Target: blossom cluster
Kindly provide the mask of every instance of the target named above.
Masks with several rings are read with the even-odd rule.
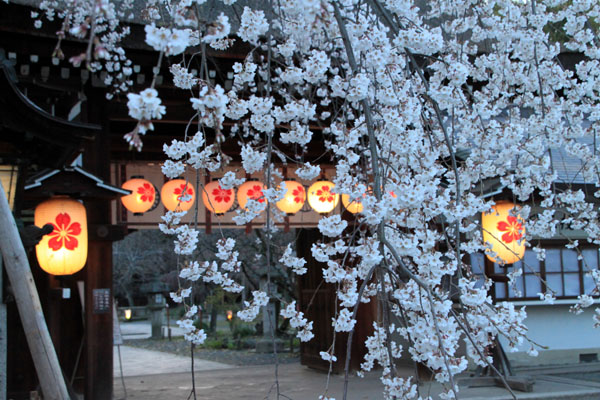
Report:
[[[600,245],[599,207],[600,163],[595,135],[600,118],[599,53],[593,19],[600,15],[600,5],[595,2],[550,1],[426,2],[387,0],[366,8],[354,1],[279,1],[275,10],[243,7],[237,31],[224,13],[206,22],[193,9],[205,1],[151,1],[147,7],[146,43],[163,55],[180,56],[170,68],[175,86],[189,92],[190,126],[198,125],[198,132],[163,147],[168,158],[162,166],[166,177],[180,176],[191,169],[202,175],[225,169],[238,154],[227,154],[223,149],[238,148],[241,167],[246,174],[264,173],[264,202],[252,200],[233,219],[239,225],[255,222],[271,238],[281,216],[274,206],[282,194],[283,169],[294,165],[299,179],[314,180],[328,168],[336,193],[344,193],[361,208],[355,215],[324,215],[316,225],[324,238],[311,245],[311,256],[321,264],[322,282],[336,288],[336,316],[331,322],[334,332],[348,332],[356,327],[355,310],[362,303],[377,301],[384,317],[400,320],[402,324],[376,323],[368,341],[363,370],[380,365],[386,398],[416,398],[416,384],[393,375],[394,362],[402,353],[434,370],[436,379],[447,386],[441,398],[457,397],[453,376],[465,370],[469,361],[485,367],[492,361],[487,350],[501,337],[511,352],[526,344],[534,356],[538,350],[527,338],[526,311],[507,302],[495,304],[489,295],[493,282],[477,276],[464,261],[473,253],[493,250],[482,239],[480,216],[510,192],[513,201],[529,204],[521,209],[526,234],[519,240],[543,260],[544,249],[530,246],[539,239],[567,238],[569,249],[579,251],[586,245]],[[234,280],[239,264],[234,242],[225,238],[217,244],[215,261],[190,261],[180,270],[180,278],[211,283],[235,292],[243,289]],[[198,44],[224,50],[234,42],[233,34],[252,49],[230,67],[222,80],[193,75],[186,49]],[[153,86],[138,94],[128,94],[130,116],[140,124],[126,139],[141,149],[141,137],[166,112]],[[197,232],[181,223],[182,214],[168,213],[160,229],[176,237],[176,251],[183,256],[193,255]],[[595,264],[585,265],[586,293],[581,293],[571,311],[578,313],[594,304],[600,292],[600,275]],[[303,341],[312,338],[312,324],[292,301],[281,312]],[[270,300],[277,298],[269,290],[255,292],[237,317],[251,321]],[[298,275],[306,273],[308,263],[288,246],[279,262]],[[561,48],[582,54],[572,67],[560,63]],[[86,13],[76,15],[82,26],[71,27],[72,34],[86,37]],[[528,265],[506,274],[512,287],[516,287]],[[231,172],[219,179],[225,189],[242,183]],[[546,285],[539,297],[551,305],[557,295]],[[184,303],[191,295],[186,286],[173,294],[173,298]],[[332,343],[323,344],[322,358],[333,363]],[[171,25],[158,23],[163,8],[169,13]],[[115,12],[104,0],[99,2],[104,16]],[[399,335],[409,342],[404,349],[393,341]],[[210,70],[205,57],[192,56],[202,60],[202,71]],[[568,239],[571,232],[586,236],[578,241]],[[600,309],[596,308],[593,322],[600,326]],[[51,2],[44,2],[43,10],[53,10]],[[190,330],[191,340],[203,335]]]
[[[280,311],[280,315],[285,318],[290,318],[290,326],[295,329],[297,329],[297,337],[303,342],[307,342],[311,340],[314,336],[312,332],[313,326],[313,322],[311,321],[309,322],[304,316],[303,312],[297,311],[296,301],[293,301]]]

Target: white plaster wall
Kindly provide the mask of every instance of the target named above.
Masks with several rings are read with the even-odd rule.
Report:
[[[569,312],[569,307],[575,302],[571,301],[565,301],[560,304],[550,305],[540,304],[536,302],[522,303],[518,306],[526,305],[527,316],[525,323],[529,330],[528,337],[535,342],[549,348],[545,349],[537,348],[539,357],[530,357],[525,353],[531,345],[525,343],[521,345],[518,352],[510,353],[506,340],[500,339],[508,356],[515,365],[567,364],[579,362],[579,355],[583,353],[598,353],[600,349],[600,328],[594,328],[593,318],[595,305],[584,310],[579,316]]]

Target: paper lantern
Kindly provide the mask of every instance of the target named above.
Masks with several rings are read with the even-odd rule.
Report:
[[[41,240],[36,246],[36,254],[40,267],[49,274],[56,275],[68,275],[73,274],[82,269],[86,263],[88,246],[88,239],[86,210],[82,204],[65,196],[59,196],[46,201],[36,207],[34,217],[35,226],[42,227],[47,224],[51,224],[54,229],[51,233],[43,236]]]
[[[309,204],[313,210],[321,214],[324,214],[332,211],[337,205],[339,201],[339,195],[331,191],[335,185],[331,182],[324,180],[320,180],[311,185],[308,190],[308,200]]]
[[[246,210],[246,206],[248,199],[252,199],[257,201],[260,203],[266,204],[266,199],[264,198],[263,191],[265,189],[265,185],[261,182],[252,180],[253,181],[247,181],[241,185],[238,189],[237,197],[240,208]]]
[[[132,191],[132,194],[121,197],[121,201],[126,209],[135,214],[141,214],[151,209],[155,201],[156,192],[152,183],[142,178],[134,178],[125,182],[122,186],[122,188]]]
[[[213,181],[205,185],[202,195],[203,203],[208,210],[218,215],[222,215],[232,207],[235,200],[235,191],[232,189],[223,189],[218,181]]]
[[[276,203],[277,208],[288,215],[292,215],[299,211],[303,206],[306,200],[306,196],[305,189],[303,185],[297,182],[292,180],[282,182],[286,185],[286,192],[284,196],[281,200]]]
[[[161,199],[164,206],[171,211],[187,211],[194,206],[196,195],[195,190],[191,182],[181,179],[177,179],[166,182],[161,189]]]
[[[525,240],[520,240],[525,234],[524,222],[517,212],[515,216],[510,215],[510,211],[516,207],[513,203],[506,201],[499,201],[493,207],[494,212],[488,213],[483,213],[482,217],[483,237],[483,241],[491,244],[491,250],[497,255],[494,257],[488,252],[486,255],[491,261],[502,264],[511,264],[521,260],[525,252]]]
[[[130,309],[125,309],[124,312],[124,316],[125,320],[131,320],[132,314],[132,310]]]
[[[342,194],[341,197],[342,203],[347,210],[348,211],[353,214],[362,213],[363,209],[362,199],[358,199],[351,201],[350,199],[350,195],[346,194]],[[387,191],[393,198],[397,197],[393,191]],[[372,190],[369,186],[367,193],[374,194]],[[362,197],[366,197],[366,192]]]
[[[344,206],[350,213],[354,214],[362,212],[363,208],[362,202],[358,199],[353,201],[350,200],[350,196],[347,194],[342,194],[341,197],[342,203]]]

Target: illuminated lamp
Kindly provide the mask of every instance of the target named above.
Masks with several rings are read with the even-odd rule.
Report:
[[[138,177],[134,177],[123,184],[121,188],[132,191],[132,194],[120,198],[125,208],[136,215],[140,215],[152,208],[155,201],[156,192],[152,183],[144,179]]]
[[[52,275],[71,275],[82,269],[86,263],[88,247],[87,221],[85,208],[81,203],[66,196],[57,196],[38,205],[35,210],[34,217],[34,223],[38,228],[50,223],[53,227],[53,232],[43,236],[41,240],[36,246],[36,252],[38,263],[43,270]]]
[[[496,253],[495,257],[486,250],[486,256],[493,262],[503,264],[511,264],[521,260],[525,252],[525,240],[520,240],[525,234],[524,220],[516,212],[514,216],[509,213],[514,209],[518,212],[518,207],[513,203],[506,201],[499,201],[492,207],[494,211],[489,213],[482,213],[483,241],[490,244],[492,252]]]
[[[127,321],[131,320],[132,316],[132,310],[130,309],[125,309],[124,312],[124,317]]]
[[[286,188],[286,192],[284,196],[281,200],[276,203],[277,208],[288,215],[292,215],[299,211],[303,206],[305,202],[306,198],[306,194],[305,189],[303,185],[295,181],[291,180],[288,180],[283,182]]]
[[[233,318],[233,311],[231,310],[227,310],[226,315],[227,321],[230,321],[231,322]]]
[[[206,208],[217,215],[222,215],[232,207],[235,200],[235,193],[234,189],[223,189],[218,181],[216,180],[205,185],[202,195],[203,202]]]
[[[363,208],[362,201],[358,200],[359,199],[352,201],[350,200],[350,196],[347,194],[342,194],[341,197],[342,203],[347,210],[348,211],[353,214],[359,213],[362,212]]]
[[[161,199],[164,206],[171,211],[187,211],[194,206],[196,194],[193,186],[190,182],[183,179],[175,179],[165,183],[161,190]]]
[[[332,182],[324,180],[320,180],[311,185],[308,190],[308,200],[309,204],[313,210],[321,214],[325,214],[331,212],[337,205],[339,201],[339,195],[331,191],[335,186]]]
[[[240,186],[238,190],[237,197],[240,208],[247,210],[246,205],[249,199],[255,200],[261,203],[266,204],[266,199],[264,198],[263,191],[266,188],[264,184],[255,180],[251,180],[247,181]]]

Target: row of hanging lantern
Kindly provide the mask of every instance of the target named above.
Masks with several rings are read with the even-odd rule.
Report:
[[[53,231],[43,237],[36,247],[36,253],[41,269],[54,275],[70,275],[82,269],[86,263],[88,243],[86,211],[81,203],[66,196],[56,196],[38,205],[35,211],[34,222],[36,226],[52,225]],[[482,214],[483,241],[490,244],[490,249],[485,253],[491,261],[502,264],[511,264],[521,260],[525,252],[525,243],[522,239],[525,234],[524,222],[516,205],[507,201],[498,201],[493,207],[493,212]],[[191,184],[182,179],[166,182],[161,191],[163,202],[168,209],[189,209],[194,204],[195,192]],[[333,210],[339,202],[339,195],[332,193],[333,183],[321,179],[308,188],[308,203],[317,212],[325,213]],[[209,210],[215,213],[224,213],[232,207],[234,200],[234,189],[222,189],[217,180],[206,185],[203,194],[203,200]],[[285,181],[287,190],[286,196],[276,204],[282,211],[291,213],[299,211],[303,206],[306,198],[304,186],[294,181]],[[145,208],[155,202],[155,189],[149,181],[140,180],[133,184],[129,181],[122,186],[134,192],[122,199],[126,207],[130,199],[125,198],[132,196],[135,203],[144,203]],[[265,202],[262,192],[264,185],[257,181],[247,181],[238,188],[237,198],[240,207],[244,208],[249,198]],[[342,201],[348,210],[356,213],[362,211],[362,204],[358,202],[351,202],[348,195],[342,195]]]
[[[483,239],[492,245],[486,256],[493,262],[511,264],[522,259],[525,251],[524,241],[521,239],[525,233],[523,221],[513,203],[506,201],[498,201],[493,207],[493,212],[482,214]],[[334,183],[321,179],[310,185],[307,190],[301,183],[293,180],[285,180],[286,193],[282,199],[276,203],[277,208],[289,215],[293,215],[302,209],[306,201],[313,210],[321,214],[332,212],[339,203],[340,195],[333,192]],[[245,209],[249,198],[264,204],[263,191],[266,185],[256,180],[248,180],[239,187],[236,194],[235,189],[223,189],[217,179],[205,185],[202,195],[203,204],[210,212],[221,216],[233,207],[236,197],[240,208]],[[182,179],[167,181],[161,190],[161,198],[164,205],[168,210],[188,211],[195,203],[195,193],[192,183]],[[137,177],[124,183],[122,187],[132,191],[131,195],[122,197],[123,205],[132,212],[142,213],[150,209],[155,201],[155,188],[149,181]],[[362,212],[363,206],[360,200],[351,201],[349,194],[341,194],[342,205],[350,212],[354,214]]]
[[[307,201],[310,207],[318,213],[323,214],[333,211],[340,201],[340,195],[332,191],[335,185],[331,182],[326,180],[319,180],[315,182],[306,190],[302,184],[293,180],[284,181],[286,192],[283,198],[276,203],[277,208],[289,215],[293,215],[302,209]],[[232,208],[236,199],[240,208],[245,209],[249,199],[262,203],[267,202],[263,196],[264,184],[256,180],[248,180],[237,189],[237,196],[235,189],[223,189],[217,179],[205,185],[202,195],[203,204],[211,212],[217,215],[222,215]],[[192,183],[183,179],[175,179],[165,183],[160,192],[162,204],[170,211],[188,211],[195,203],[196,194]],[[133,192],[131,195],[122,197],[122,203],[128,210],[134,213],[143,213],[151,209],[155,201],[156,191],[152,183],[142,178],[134,178],[125,182],[122,187]],[[343,206],[351,213],[360,213],[362,209],[361,201],[351,201],[349,195],[342,193],[341,198]]]

